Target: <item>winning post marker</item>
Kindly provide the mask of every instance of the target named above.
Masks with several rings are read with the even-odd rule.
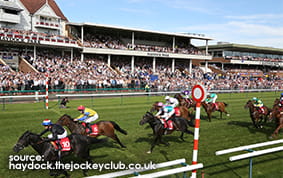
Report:
[[[197,84],[199,85],[195,85],[192,90],[192,97],[195,102],[196,100],[196,107],[195,122],[194,139],[193,155],[192,164],[193,165],[197,164],[198,146],[199,133],[200,121],[200,112],[201,102],[205,100],[206,98],[207,93],[205,87],[201,85]],[[191,178],[196,178],[196,170],[193,170],[192,173]]]

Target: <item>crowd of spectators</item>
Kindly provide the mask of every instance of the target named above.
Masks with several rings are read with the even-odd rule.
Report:
[[[109,36],[104,35],[86,34],[84,38],[84,42],[83,44],[85,47],[102,48],[129,50],[143,51],[152,52],[158,52],[171,53],[188,54],[201,55],[205,55],[205,52],[200,50],[194,46],[192,45],[186,45],[182,44],[178,45],[177,44],[175,48],[171,48],[173,47],[168,45],[166,46],[149,45],[141,44],[134,44],[128,43],[124,44],[123,41],[118,38],[119,37],[116,38]]]
[[[0,66],[0,91],[13,91],[36,90],[45,90],[45,73],[49,73],[49,85],[50,89],[70,90],[77,89],[93,89],[116,88],[130,88],[143,89],[147,85],[154,91],[164,91],[181,90],[190,88],[196,84],[201,83],[209,89],[218,89],[216,90],[233,89],[241,90],[248,89],[283,89],[283,80],[276,76],[270,76],[266,75],[261,77],[244,76],[239,73],[228,73],[223,74],[213,73],[204,73],[199,67],[194,66],[190,75],[188,72],[188,66],[184,65],[178,65],[173,73],[169,60],[168,63],[160,61],[156,64],[155,72],[153,72],[152,62],[141,60],[136,62],[133,72],[131,68],[130,61],[121,59],[112,61],[111,66],[107,65],[106,60],[102,58],[86,58],[83,62],[76,57],[72,62],[69,57],[55,56],[48,55],[48,57],[39,54],[36,60],[29,56],[23,56],[40,72],[32,72],[26,73],[10,71],[8,66]]]

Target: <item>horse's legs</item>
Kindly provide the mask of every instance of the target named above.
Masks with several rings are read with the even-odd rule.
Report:
[[[185,141],[183,137],[184,133],[185,132],[181,132],[180,139],[183,141]]]
[[[117,142],[122,148],[126,148],[126,146],[122,144],[117,135],[115,134],[111,135],[105,135],[111,138],[116,141],[117,141]]]
[[[209,122],[211,122],[211,116],[212,114],[210,113],[213,113],[208,111],[207,114]]]
[[[157,143],[158,141],[159,140],[160,140],[159,136],[160,137],[159,135],[155,135],[154,140],[151,145],[151,146],[150,150],[146,153],[152,153],[153,149]]]
[[[272,136],[273,137],[275,138],[278,134],[280,129],[283,127],[283,124],[279,124],[278,126],[273,133]]]

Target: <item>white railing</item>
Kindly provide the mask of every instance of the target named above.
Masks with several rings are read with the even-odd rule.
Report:
[[[153,168],[145,169],[135,169],[120,171],[104,174],[91,176],[86,178],[110,178],[123,176],[127,175],[131,175],[141,177],[145,177],[149,178],[158,177],[175,174],[178,173],[185,172],[197,169],[203,168],[203,164],[201,163],[194,165],[186,165],[186,161],[183,157],[182,159],[179,159],[171,161],[160,163],[159,163],[154,166],[154,170],[159,168],[163,168],[175,165],[182,165],[183,167],[171,169],[166,170],[148,174],[140,175],[141,171],[142,172],[153,170]]]
[[[283,146],[280,146],[267,149],[259,150],[256,151],[251,149],[255,148],[262,147],[271,145],[283,143],[283,139],[280,140],[278,140],[265,142],[249,145],[237,147],[219,151],[216,151],[215,155],[221,155],[235,152],[242,151],[248,151],[249,153],[242,154],[234,156],[229,157],[230,162],[231,161],[235,161],[248,158],[250,159],[249,166],[249,178],[252,178],[252,158],[256,156],[260,156],[262,155],[271,153],[279,151],[283,151]]]

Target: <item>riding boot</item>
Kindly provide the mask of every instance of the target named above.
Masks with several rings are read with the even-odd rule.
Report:
[[[56,143],[58,147],[58,153],[59,161],[61,158],[61,153],[62,147],[60,143],[60,140],[57,140]]]

